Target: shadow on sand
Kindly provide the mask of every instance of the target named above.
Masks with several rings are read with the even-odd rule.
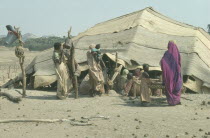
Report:
[[[140,98],[136,98],[121,96],[119,96],[122,101],[123,99],[124,103],[125,104],[116,104],[119,105],[127,106],[136,107],[166,107],[170,106],[168,105],[165,97],[152,97],[151,99],[151,103],[144,105],[142,105],[141,101],[140,103]]]
[[[43,100],[58,100],[56,96],[56,91],[47,90],[49,91],[37,90],[32,92],[28,92],[28,94],[26,89],[26,96],[27,94],[26,99],[30,99]],[[22,91],[21,93],[22,90],[14,90],[17,92],[22,95]],[[34,95],[34,93],[37,93],[37,95]],[[42,94],[43,91],[43,96]],[[50,94],[47,94],[48,93]]]
[[[57,100],[59,99],[55,96],[57,95],[43,95],[41,96],[28,96],[25,98],[30,99],[43,100]]]

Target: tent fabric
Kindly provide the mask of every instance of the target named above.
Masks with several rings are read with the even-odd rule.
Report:
[[[75,44],[77,48],[84,49],[92,43],[100,43],[101,45],[102,52],[107,53],[114,53],[118,50],[118,57],[126,62],[126,63],[131,64],[132,59],[140,65],[146,63],[151,66],[160,67],[159,62],[167,48],[168,41],[175,40],[181,54],[182,58],[182,74],[185,75],[195,76],[197,78],[203,81],[203,86],[210,87],[210,77],[207,75],[210,74],[210,36],[203,29],[186,24],[178,22],[163,15],[157,12],[151,8],[148,8],[129,14],[107,21],[97,24],[93,27],[73,38]]]
[[[124,61],[125,60],[119,59],[117,61],[118,64],[122,65],[129,70],[134,70],[138,68],[144,69],[143,68],[143,66],[139,65],[140,66],[136,65],[132,65],[128,64]],[[116,56],[113,54],[109,53],[105,53],[105,55],[106,55],[114,62],[116,62]],[[161,68],[159,67],[150,66],[149,70],[152,71],[161,71]]]
[[[34,88],[36,88],[49,85],[56,81],[55,69],[54,64],[52,59],[53,49],[53,48],[46,50],[42,52],[37,56],[34,59],[26,68],[26,74],[30,74],[33,73],[34,79]],[[83,62],[84,60],[85,59],[77,58],[76,58],[78,63],[80,64],[81,70],[82,71],[84,71],[88,69],[88,67],[87,63]],[[23,78],[19,76],[18,78],[20,79]],[[84,50],[79,50],[82,51],[81,54],[83,51],[86,52]],[[78,53],[78,50],[77,51]]]
[[[108,57],[115,60],[115,53],[118,52],[118,62],[124,66],[128,65],[132,65],[133,62],[137,63],[138,66],[146,63],[153,67],[160,68],[159,63],[164,53],[167,49],[167,45],[169,40],[175,40],[181,54],[182,58],[182,75],[187,75],[194,76],[199,79],[204,83],[202,85],[210,88],[210,77],[207,75],[210,74],[210,35],[206,33],[203,29],[179,22],[169,18],[157,12],[153,9],[149,7],[142,10],[138,11],[122,16],[97,24],[84,32],[81,33],[77,36],[72,39],[75,47],[76,52],[75,56],[78,63],[82,66],[82,70],[88,69],[86,55],[87,50],[88,52],[88,46],[93,43],[97,44],[101,44],[101,52],[106,53]],[[49,49],[40,53],[32,62],[27,68],[27,72],[35,72],[34,76],[52,76],[55,74],[54,67],[52,60],[52,54],[53,49]],[[43,82],[44,77],[41,77]],[[41,86],[42,84],[36,85]]]

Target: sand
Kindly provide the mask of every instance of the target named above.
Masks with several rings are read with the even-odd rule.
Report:
[[[188,94],[182,95],[181,101],[183,105],[173,106],[168,106],[165,97],[160,98],[158,97],[152,97],[152,102],[150,106],[146,107],[141,106],[139,99],[134,99],[127,97],[123,97],[112,90],[109,95],[98,96],[93,98],[88,96],[82,96],[78,99],[74,99],[72,94],[67,100],[56,100],[55,91],[47,91],[27,90],[27,97],[23,99],[19,104],[12,103],[5,98],[0,97],[0,120],[9,119],[70,119],[75,118],[75,121],[66,122],[46,123],[27,122],[21,123],[0,123],[0,138],[71,138],[143,138],[141,137],[156,138],[169,137],[176,138],[191,138],[194,136],[199,137],[210,137],[210,125],[210,102],[210,95],[200,94]],[[0,62],[0,85],[6,82],[10,78],[17,76],[20,72],[18,61],[14,54],[14,50],[4,48],[0,50],[1,57]],[[88,120],[80,117],[104,116],[107,119],[101,118],[93,118],[88,121],[89,126],[75,126],[71,123],[76,123],[80,121],[85,122]],[[38,53],[34,52],[26,51],[26,59],[25,66],[27,66]],[[13,95],[20,96],[21,89],[10,89],[12,90],[3,89],[3,91],[11,93]],[[9,68],[11,65],[11,74],[8,74]],[[83,125],[88,123],[79,123]],[[205,101],[205,105],[201,104]]]
[[[199,137],[210,137],[207,133],[210,132],[210,102],[210,95],[200,94],[184,94],[181,99],[182,105],[174,106],[168,106],[165,97],[160,98],[156,97],[152,97],[152,102],[150,106],[146,107],[141,107],[139,99],[134,99],[127,97],[123,97],[112,90],[109,95],[97,96],[93,98],[88,96],[82,96],[78,99],[74,99],[72,94],[67,100],[57,100],[54,91],[44,91],[28,90],[26,95],[29,95],[18,104],[13,103],[4,98],[0,98],[0,120],[9,119],[63,119],[74,118],[79,121],[85,121],[80,117],[103,116],[107,118],[94,118],[89,120],[90,126],[77,126],[71,125],[71,122],[41,123],[30,122],[18,123],[8,123],[0,124],[0,138],[59,138],[67,137],[72,138],[143,138],[141,137],[156,138],[168,137],[191,138],[194,136]],[[9,92],[14,95],[19,96],[20,89],[9,90],[5,89],[3,91]],[[204,105],[201,104],[205,101]]]

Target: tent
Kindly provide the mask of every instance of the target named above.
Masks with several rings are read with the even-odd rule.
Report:
[[[182,73],[186,87],[196,92],[210,92],[210,36],[203,29],[179,22],[169,18],[157,12],[153,8],[149,7],[144,9],[97,24],[73,38],[73,41],[76,48],[76,60],[82,65],[82,69],[84,70],[88,69],[86,65],[86,54],[89,45],[93,43],[97,44],[101,44],[101,51],[113,60],[115,61],[113,54],[118,51],[119,63],[127,67],[134,65],[141,65],[146,63],[160,71],[159,62],[167,48],[168,41],[175,40],[182,56]],[[51,57],[52,57],[52,49],[40,52],[40,56],[37,56],[31,64],[26,68],[27,72],[34,72],[36,88],[38,86],[49,84],[56,80]]]

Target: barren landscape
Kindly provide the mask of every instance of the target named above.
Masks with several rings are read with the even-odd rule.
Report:
[[[15,48],[9,48],[2,46],[0,46],[0,56],[1,54],[0,63],[0,86],[5,83],[10,79],[12,79],[16,77],[19,73],[21,73],[19,62],[18,58],[15,55]],[[24,65],[25,67],[32,61],[35,56],[39,54],[39,52],[35,52],[27,51],[27,49],[25,49],[25,56],[26,56]]]
[[[182,105],[174,106],[168,106],[165,97],[152,97],[152,103],[147,107],[141,107],[139,99],[135,99],[119,95],[111,90],[109,95],[103,95],[100,97],[81,97],[78,99],[74,99],[72,94],[67,100],[57,100],[55,91],[44,91],[28,90],[27,93],[28,96],[22,100],[19,104],[12,103],[5,98],[0,99],[0,120],[11,119],[70,119],[69,121],[50,123],[24,122],[0,123],[0,138],[12,138],[31,137],[29,138],[45,137],[58,138],[56,137],[83,138],[136,138],[147,137],[152,138],[165,137],[180,138],[205,137],[210,137],[210,95],[200,94],[185,94],[181,96]],[[10,89],[12,90],[3,89],[2,91],[8,92],[13,95],[20,96],[21,89]]]
[[[110,95],[103,95],[99,97],[80,96],[80,99],[74,99],[74,95],[70,95],[68,99],[64,100],[57,100],[55,91],[49,91],[27,90],[27,97],[23,99],[20,103],[13,103],[2,96],[0,99],[0,120],[21,119],[25,120],[30,119],[53,119],[67,119],[67,121],[61,121],[52,123],[34,122],[22,122],[0,123],[0,138],[17,138],[28,137],[32,138],[43,137],[50,137],[55,138],[59,137],[80,138],[134,138],[148,137],[150,138],[165,137],[179,138],[206,137],[210,137],[210,95],[200,94],[183,94],[181,99],[182,105],[174,106],[168,106],[165,97],[152,97],[152,103],[147,107],[141,106],[140,99],[134,99],[131,97],[124,97],[118,94],[114,91],[110,91]],[[0,80],[1,84],[14,77],[20,72],[18,61],[18,58],[15,57],[14,50],[3,48],[1,52],[2,57],[0,63],[1,67]],[[21,96],[22,89],[2,89],[3,92],[7,92],[14,96],[22,97]],[[26,60],[25,67],[39,53],[26,51]],[[9,67],[11,68],[9,73]]]
[[[210,138],[210,18],[206,16],[210,11],[210,0],[135,0],[131,1],[121,0],[102,1],[96,0],[41,0],[21,0],[17,1],[2,0],[0,4],[0,15],[1,19],[0,26],[0,138]]]

